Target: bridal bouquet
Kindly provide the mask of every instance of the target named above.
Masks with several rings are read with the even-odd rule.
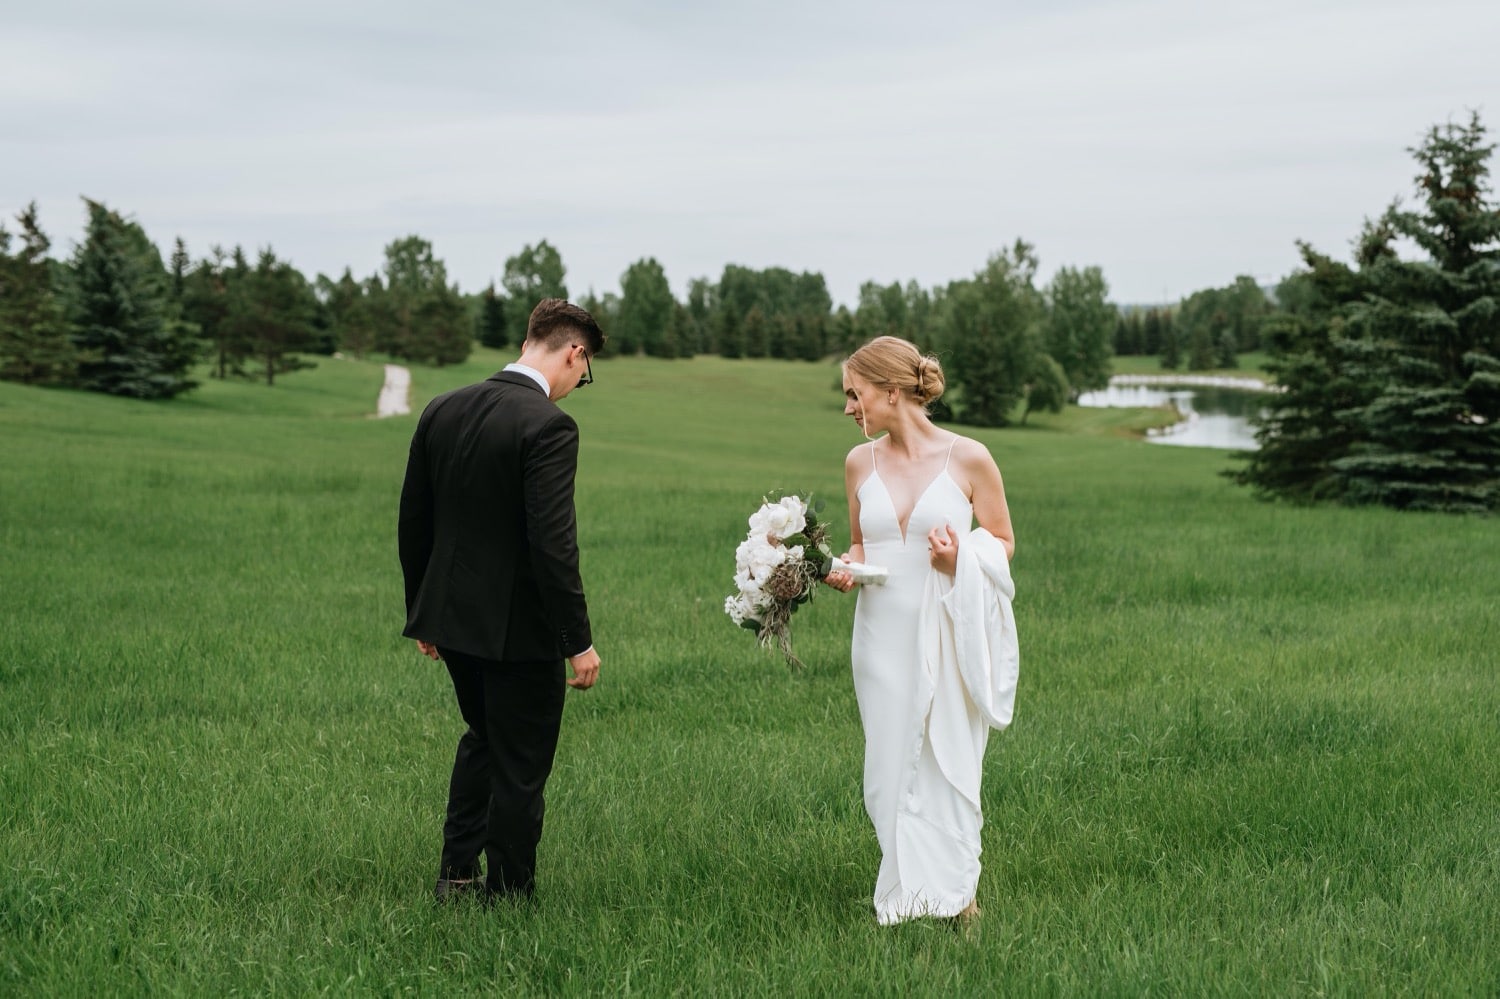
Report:
[[[767,498],[749,520],[749,533],[736,552],[736,592],[725,600],[725,611],[734,623],[755,632],[762,647],[775,643],[790,665],[801,666],[791,649],[790,618],[797,608],[810,600],[819,582],[827,575],[834,561],[827,539],[827,525],[818,520],[817,513],[822,504],[811,505],[799,496],[791,495],[774,500]]]

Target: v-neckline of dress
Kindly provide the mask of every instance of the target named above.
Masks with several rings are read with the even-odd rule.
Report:
[[[952,481],[946,465],[929,482],[918,496],[907,516],[904,524],[894,504],[894,497],[885,483],[877,468],[872,469],[871,477],[878,481],[887,498],[888,505],[895,518],[903,547],[907,544],[907,532],[911,521],[923,501],[940,479],[946,477]]]

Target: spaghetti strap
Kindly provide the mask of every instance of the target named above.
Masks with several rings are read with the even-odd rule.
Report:
[[[953,449],[960,435],[954,434],[948,450],[947,458],[945,461],[944,472],[947,472],[951,459]],[[872,460],[873,458],[873,451],[872,453]]]
[[[878,474],[878,470],[875,459],[875,441],[871,440],[870,446],[872,473]]]

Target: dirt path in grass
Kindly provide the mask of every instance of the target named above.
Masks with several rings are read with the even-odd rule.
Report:
[[[385,381],[378,398],[377,407],[377,416],[381,418],[410,414],[409,394],[411,379],[409,370],[399,365],[387,364],[385,368]]]

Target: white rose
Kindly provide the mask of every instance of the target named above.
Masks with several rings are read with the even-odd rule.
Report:
[[[781,500],[779,506],[784,516],[783,526],[784,530],[777,533],[781,538],[803,531],[806,526],[806,504],[797,496],[788,496]]]
[[[749,519],[749,525],[752,535],[764,536],[768,533],[773,533],[772,520],[777,504],[766,503],[755,512]]]

